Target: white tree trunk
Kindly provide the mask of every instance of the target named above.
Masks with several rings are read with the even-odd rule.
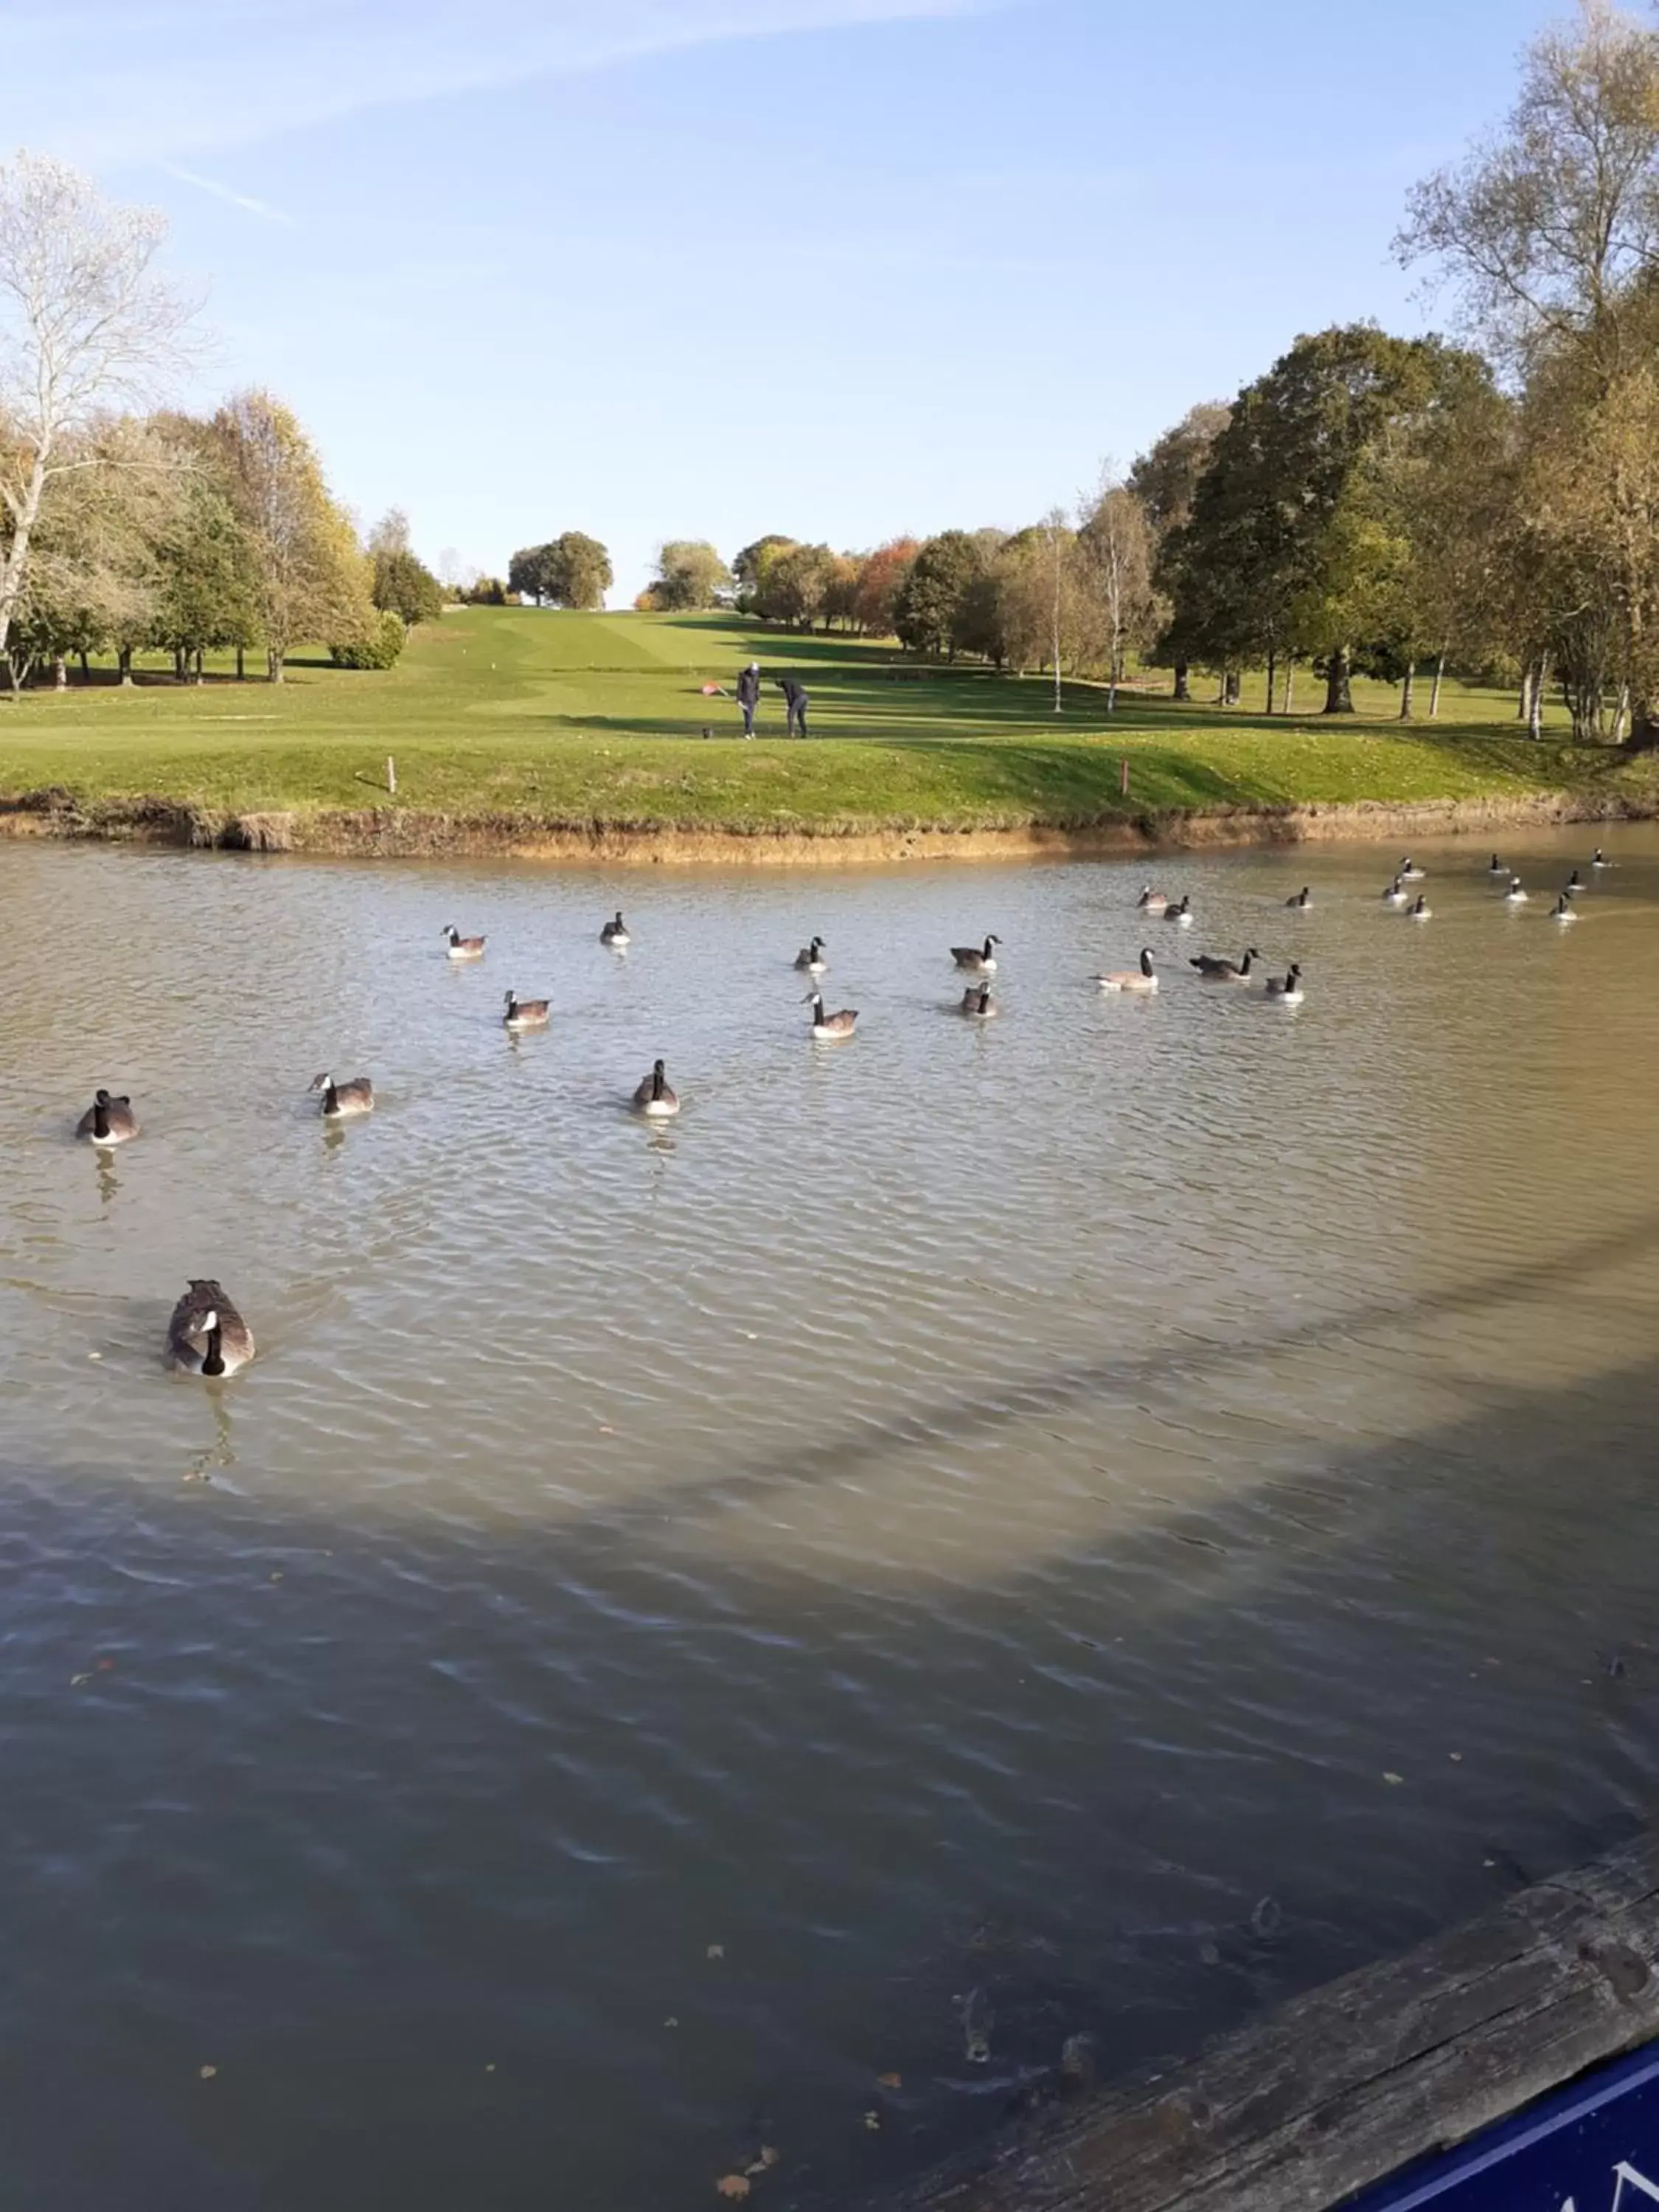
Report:
[[[12,624],[22,590],[31,538],[39,516],[46,479],[49,450],[37,447],[21,498],[11,505],[12,535],[3,565],[0,565],[0,657],[6,653]]]

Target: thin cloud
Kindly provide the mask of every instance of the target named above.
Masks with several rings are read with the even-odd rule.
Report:
[[[535,9],[495,14],[482,37],[470,12],[450,0],[89,0],[51,11],[35,0],[7,8],[0,2],[9,71],[34,88],[30,138],[101,169],[246,146],[374,108],[416,103],[548,77],[590,72],[714,44],[971,15],[1010,3],[1008,0],[540,0]]]
[[[222,182],[199,173],[172,161],[158,164],[164,173],[246,213],[275,224],[291,225],[293,218],[283,210],[261,199],[238,191]]]

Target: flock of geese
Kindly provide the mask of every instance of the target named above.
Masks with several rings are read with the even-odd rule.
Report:
[[[167,1326],[167,1353],[174,1368],[212,1379],[227,1376],[248,1364],[257,1350],[252,1331],[221,1283],[213,1279],[195,1279],[177,1303]],[[843,1041],[854,1036],[860,1013],[851,1007],[827,1012],[817,980],[826,970],[826,939],[816,934],[796,955],[793,966],[814,982],[803,1002],[811,1008],[807,1033],[817,1041]],[[957,1011],[975,1022],[996,1018],[993,982],[1000,939],[990,933],[980,945],[951,947],[955,969],[971,977]],[[141,1133],[131,1098],[101,1088],[75,1127],[76,1138],[103,1152],[130,1142]],[[330,1123],[361,1117],[374,1110],[374,1087],[368,1075],[341,1082],[327,1071],[315,1076],[308,1090],[319,1097],[319,1115]],[[630,1095],[633,1109],[651,1121],[668,1120],[679,1113],[680,1101],[667,1080],[665,1060],[659,1057]],[[1203,983],[1252,986],[1261,951],[1251,945],[1237,960],[1200,953],[1187,963]],[[1407,854],[1382,895],[1385,902],[1424,922],[1433,915],[1424,896],[1406,890],[1427,874]],[[1158,991],[1160,979],[1152,950],[1143,947],[1136,968],[1099,974],[1094,980],[1104,992],[1149,994]],[[1193,926],[1190,894],[1176,901],[1149,884],[1140,892],[1135,908],[1144,917],[1178,927]],[[502,1028],[514,1033],[549,1024],[550,1001],[521,999],[511,988],[506,992]],[[1301,1005],[1304,996],[1302,967],[1292,962],[1284,974],[1267,976],[1263,996],[1289,1008]],[[441,932],[451,962],[477,962],[486,955],[486,937],[464,935],[451,923]],[[1486,874],[1504,884],[1504,902],[1516,907],[1529,898],[1517,875],[1493,852]],[[1577,920],[1573,902],[1583,884],[1576,866],[1559,895],[1550,918],[1562,925]],[[620,910],[600,930],[601,944],[624,951],[632,938]],[[1314,902],[1306,885],[1283,902],[1290,911],[1307,912]],[[1613,866],[1598,846],[1589,866],[1598,872]]]

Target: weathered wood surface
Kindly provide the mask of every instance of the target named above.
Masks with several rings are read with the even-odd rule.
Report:
[[[1610,1856],[1518,1893],[1487,1915],[1406,1954],[1319,1988],[1206,2047],[1188,2062],[1160,2066],[1060,2108],[890,2200],[916,2212],[1324,2212],[1425,2153],[1457,2145],[1585,2069],[1659,2036],[1659,1835],[1649,1835]]]

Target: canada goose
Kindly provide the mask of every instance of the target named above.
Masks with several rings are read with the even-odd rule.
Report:
[[[1616,865],[1606,858],[1602,849],[1598,846],[1592,858],[1590,865],[1594,869],[1607,869]]]
[[[1293,963],[1285,978],[1270,978],[1264,986],[1265,996],[1288,1006],[1300,1005],[1304,997],[1301,967]]]
[[[1382,895],[1383,902],[1396,907],[1405,905],[1407,896],[1401,879],[1397,875]]]
[[[1286,899],[1285,903],[1288,909],[1304,910],[1311,907],[1310,888],[1304,886],[1299,892]]]
[[[1509,874],[1510,872],[1497,853],[1493,851],[1489,864],[1488,873],[1494,877]]]
[[[505,995],[503,1025],[507,1030],[514,1030],[547,1025],[549,1019],[549,1004],[548,1000],[532,1001],[519,1001],[511,989]]]
[[[1511,877],[1509,885],[1504,895],[1504,902],[1512,905],[1528,902],[1529,896],[1522,885],[1518,877]]]
[[[619,910],[611,921],[604,925],[600,933],[600,940],[602,944],[614,947],[625,948],[630,944],[631,939],[622,914]]]
[[[180,1370],[213,1378],[230,1374],[246,1365],[255,1355],[255,1342],[251,1330],[217,1280],[193,1279],[173,1309],[168,1325],[167,1340],[170,1362]]]
[[[1426,872],[1415,865],[1408,854],[1403,857],[1398,872],[1401,881],[1421,880],[1425,877]]]
[[[309,1087],[312,1092],[322,1091],[321,1111],[324,1119],[337,1119],[364,1115],[373,1110],[374,1102],[372,1082],[368,1077],[360,1077],[343,1084],[337,1084],[331,1074],[325,1073],[314,1078]]]
[[[852,1036],[859,1016],[856,1010],[844,1009],[826,1016],[821,994],[812,993],[803,1002],[810,1005],[813,1011],[810,1033],[816,1039],[841,1039]]]
[[[1559,924],[1574,923],[1578,918],[1569,896],[1565,890],[1559,896],[1556,906],[1552,911],[1551,918]]]
[[[481,959],[484,952],[486,941],[484,936],[462,937],[452,924],[446,925],[441,933],[447,939],[447,957],[453,961]]]
[[[1098,975],[1094,979],[1103,989],[1127,993],[1156,993],[1159,987],[1151,950],[1142,949],[1138,969],[1124,971],[1113,971]]]
[[[1163,915],[1170,903],[1165,894],[1149,885],[1144,888],[1137,901],[1137,907],[1153,917]]]
[[[1425,921],[1432,917],[1432,911],[1428,906],[1425,896],[1419,894],[1409,909],[1409,918],[1420,921]]]
[[[991,949],[1000,943],[1000,939],[992,933],[986,938],[982,949],[959,946],[951,948],[951,956],[957,968],[975,973],[989,973],[996,971],[997,963]]]
[[[671,1118],[680,1111],[677,1093],[666,1083],[664,1060],[659,1057],[653,1063],[652,1073],[642,1079],[634,1093],[634,1104],[647,1116],[658,1119]]]
[[[1205,981],[1241,982],[1249,981],[1254,961],[1261,957],[1258,949],[1252,947],[1246,951],[1238,963],[1210,956],[1198,956],[1188,963]]]
[[[1001,1010],[993,1003],[993,988],[988,982],[977,986],[970,985],[964,992],[958,1011],[965,1017],[979,1019],[996,1018]]]
[[[796,957],[793,965],[797,969],[819,974],[828,966],[823,957],[825,947],[824,940],[815,935],[807,946],[802,948]]]
[[[94,1103],[76,1123],[76,1137],[87,1140],[100,1147],[111,1147],[133,1139],[140,1133],[138,1121],[127,1096],[112,1097],[106,1088],[96,1091]]]
[[[1184,895],[1177,905],[1167,907],[1162,917],[1167,922],[1183,927],[1192,927],[1194,918],[1191,909],[1190,895]]]

